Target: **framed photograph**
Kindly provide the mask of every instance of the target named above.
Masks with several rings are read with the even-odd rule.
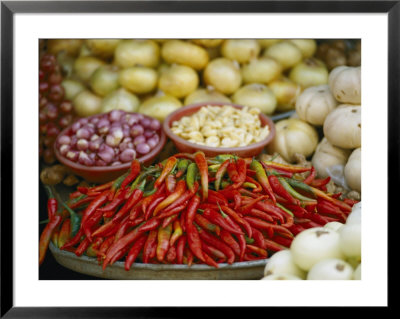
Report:
[[[400,5],[398,1],[1,1],[1,15],[1,318],[66,316],[86,318],[127,317],[191,317],[190,311],[226,311],[231,307],[268,313],[279,308],[306,308],[374,307],[389,309],[389,215],[399,174],[399,31]]]

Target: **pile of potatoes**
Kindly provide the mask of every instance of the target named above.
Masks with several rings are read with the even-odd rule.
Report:
[[[48,52],[56,54],[66,76],[63,85],[68,99],[72,100],[77,114],[82,117],[105,112],[117,108],[127,111],[136,111],[162,120],[170,113],[184,105],[203,102],[230,102],[259,108],[264,113],[269,115],[294,109],[296,100],[303,90],[309,87],[328,83],[328,69],[325,63],[314,57],[319,44],[313,39],[49,39],[46,44]]]
[[[296,112],[293,118],[282,120],[276,123],[277,133],[273,142],[269,147],[270,152],[277,152],[288,161],[293,161],[296,152],[310,158],[319,178],[331,177],[334,183],[347,190],[361,193],[361,67],[343,66],[337,66],[329,73],[328,84],[312,86],[305,89],[296,100],[295,106]],[[322,132],[322,136],[318,132]]]

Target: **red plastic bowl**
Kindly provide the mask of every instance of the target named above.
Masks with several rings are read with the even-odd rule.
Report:
[[[220,106],[229,105],[239,109],[243,108],[245,106],[228,103],[223,103],[211,102],[209,103],[202,103],[185,106],[169,114],[163,123],[164,130],[167,136],[172,140],[179,151],[185,153],[193,153],[197,151],[203,151],[207,157],[213,157],[222,154],[234,154],[241,157],[251,157],[259,155],[267,145],[271,142],[275,135],[275,126],[272,120],[264,114],[260,113],[259,115],[262,126],[268,125],[270,128],[270,133],[264,140],[247,146],[230,148],[216,147],[211,147],[189,142],[173,133],[171,129],[172,123],[178,120],[184,116],[188,116],[198,111],[201,107],[209,105],[214,106]]]
[[[115,179],[123,174],[129,170],[131,163],[129,162],[121,165],[111,166],[105,166],[101,167],[97,166],[90,167],[76,163],[68,159],[61,155],[56,146],[57,144],[57,139],[68,131],[73,124],[63,130],[58,136],[54,145],[54,149],[55,155],[59,162],[64,165],[73,173],[81,177],[89,182],[98,183],[103,183],[108,182]],[[166,141],[166,136],[162,128],[160,131],[160,140],[156,147],[147,154],[143,156],[137,158],[137,160],[145,165],[150,165],[161,151],[165,145]],[[93,117],[93,116],[87,118],[89,119]]]

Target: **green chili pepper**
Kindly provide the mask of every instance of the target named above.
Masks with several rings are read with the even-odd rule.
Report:
[[[302,195],[292,188],[288,180],[281,177],[278,177],[279,180],[283,187],[294,197],[300,200],[310,202],[316,202],[316,200]]]
[[[188,167],[191,162],[192,161],[190,161],[186,159],[180,159],[177,166],[177,170],[176,177],[179,178],[184,175]]]
[[[312,194],[314,194],[314,193],[311,187],[308,185],[300,181],[294,179],[286,178],[284,179],[293,187],[295,187],[303,190]]]
[[[216,164],[208,166],[208,170],[209,172],[213,172],[213,173],[217,172],[220,166],[220,164]]]
[[[249,182],[245,182],[244,184],[243,182],[243,187],[245,188],[249,188],[254,189],[258,187],[254,184]]]
[[[292,212],[282,205],[278,203],[276,203],[276,207],[277,206],[282,209],[282,210],[286,212],[292,216],[294,217],[294,214]]]
[[[219,154],[221,155],[217,155],[214,159],[220,163],[222,163],[228,159],[237,159],[237,156],[232,154]]]
[[[62,203],[62,204],[70,214],[71,226],[71,235],[72,237],[76,235],[80,228],[81,224],[81,217],[73,210],[67,205],[63,202]]]
[[[194,183],[196,180],[198,172],[198,168],[196,164],[197,163],[192,162],[192,163],[188,165],[186,179],[187,186],[189,190],[192,190],[194,187]]]

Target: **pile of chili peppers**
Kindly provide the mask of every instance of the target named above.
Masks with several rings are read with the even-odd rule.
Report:
[[[62,250],[72,251],[78,256],[84,254],[97,258],[103,269],[119,260],[124,261],[126,270],[130,269],[134,262],[151,263],[182,264],[190,265],[200,263],[216,267],[220,264],[264,259],[276,252],[289,247],[295,235],[308,228],[322,226],[331,221],[345,222],[347,217],[356,201],[340,198],[341,194],[329,194],[326,188],[329,178],[317,180],[315,169],[291,165],[280,164],[272,161],[263,162],[253,158],[242,158],[229,154],[207,159],[201,151],[194,154],[179,153],[153,166],[143,168],[137,160],[133,161],[128,172],[111,182],[91,187],[78,187],[67,203],[62,203],[64,208],[57,213],[57,202],[50,196],[48,205],[49,219],[40,239],[39,262],[43,261],[50,240]]]

